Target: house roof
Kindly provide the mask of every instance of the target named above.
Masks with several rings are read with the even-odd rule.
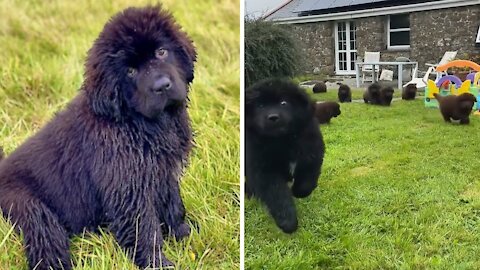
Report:
[[[452,6],[456,6],[478,4],[478,0],[288,0],[280,6],[264,16],[264,19],[278,21],[292,21],[292,23],[306,20],[311,21],[309,18],[315,18],[324,17],[335,18],[335,14],[349,15],[354,13],[358,14],[364,12],[364,17],[378,15],[374,10],[382,11],[393,10],[398,10],[400,13],[402,8],[411,7],[421,7],[422,10],[445,8]],[[387,11],[385,14],[389,14]]]
[[[326,10],[345,7],[355,7],[360,5],[371,4],[376,4],[380,2],[401,2],[403,1],[381,0],[333,0],[327,1],[319,0],[307,1],[298,1],[300,2],[294,12],[308,12],[315,11]]]

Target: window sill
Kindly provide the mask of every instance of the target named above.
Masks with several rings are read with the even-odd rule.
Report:
[[[397,52],[407,52],[411,50],[411,47],[387,47],[386,51]]]

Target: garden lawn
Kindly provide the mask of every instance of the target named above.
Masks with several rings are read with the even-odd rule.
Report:
[[[256,200],[247,200],[245,228],[246,269],[458,269],[480,269],[480,161],[479,157],[480,141],[480,117],[471,115],[471,125],[463,126],[445,123],[437,109],[424,108],[423,100],[405,101],[394,101],[391,107],[372,106],[361,103],[341,103],[342,114],[329,125],[321,125],[326,145],[326,153],[318,188],[308,198],[296,200],[299,222],[299,230],[291,235],[284,234],[276,226],[264,207]]]
[[[198,50],[195,78],[190,94],[189,110],[196,136],[196,146],[190,158],[190,163],[182,182],[182,192],[187,212],[187,219],[199,224],[200,230],[181,242],[168,240],[164,248],[165,254],[182,269],[239,269],[239,60],[239,0],[223,0],[184,1],[162,0],[163,5],[170,9],[193,40]],[[0,144],[8,154],[42,126],[75,95],[82,83],[83,65],[86,53],[110,16],[129,6],[146,4],[150,1],[117,0],[83,1],[13,1],[0,1]],[[120,249],[107,230],[100,234],[86,234],[75,237],[71,244],[72,258],[76,269],[96,270],[101,269],[137,269]],[[21,238],[14,233],[10,224],[0,217],[0,270],[26,269],[26,260]]]

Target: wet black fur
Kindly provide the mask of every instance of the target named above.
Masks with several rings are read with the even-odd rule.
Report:
[[[268,79],[251,86],[246,92],[245,122],[246,126],[246,195],[258,197],[268,208],[277,225],[286,233],[293,233],[297,228],[298,224],[296,210],[292,195],[298,198],[306,197],[316,188],[322,165],[325,148],[321,133],[314,115],[314,105],[306,93],[295,84],[289,81],[277,79]],[[272,124],[269,119],[276,115],[279,117]],[[293,186],[289,189],[288,182],[293,179]],[[293,164],[296,166],[291,170]]]
[[[104,224],[140,268],[173,265],[162,254],[163,235],[170,233],[179,239],[190,234],[190,228],[185,222],[185,211],[180,194],[179,179],[186,164],[192,145],[192,136],[186,101],[170,103],[172,96],[185,97],[189,84],[193,79],[193,72],[196,53],[191,41],[175,22],[172,16],[158,6],[142,8],[129,8],[113,17],[107,24],[89,52],[85,68],[85,81],[77,96],[43,128],[0,162],[0,206],[4,214],[23,232],[29,268],[40,270],[52,268],[68,270],[72,268],[69,252],[69,237],[85,230],[94,230]],[[143,98],[152,96],[149,86],[142,88],[151,72],[172,78],[172,88],[164,93],[157,93],[153,103]],[[168,48],[168,57],[161,61],[156,58],[155,51],[158,47]],[[138,69],[138,77],[132,78],[127,75],[129,66]]]

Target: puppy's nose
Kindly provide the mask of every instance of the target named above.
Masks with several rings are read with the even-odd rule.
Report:
[[[279,120],[279,115],[277,114],[270,114],[269,116],[268,114],[268,118],[267,116],[268,120],[269,120],[273,122],[275,122]]]
[[[161,77],[154,82],[152,89],[153,92],[157,93],[161,93],[168,90],[172,87],[172,83],[170,79],[170,78],[163,76],[165,77]]]

